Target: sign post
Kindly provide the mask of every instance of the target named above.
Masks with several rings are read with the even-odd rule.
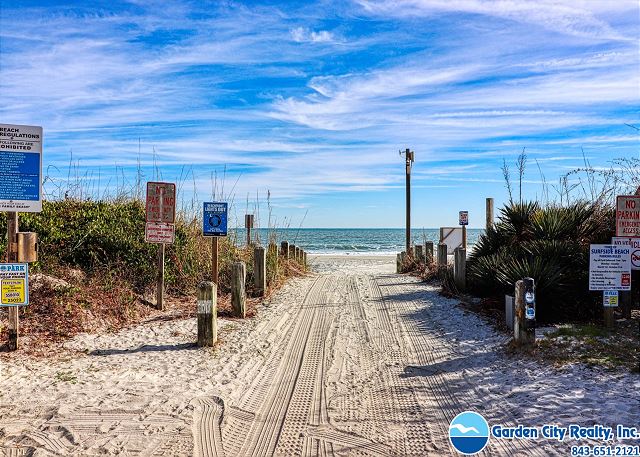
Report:
[[[246,234],[247,240],[245,245],[250,246],[251,242],[251,231],[254,226],[254,215],[252,214],[246,214],[245,217],[245,224]]]
[[[18,212],[40,212],[42,208],[42,150],[43,130],[41,126],[32,126],[8,124],[0,124],[0,211],[7,211],[7,252],[6,259],[8,263],[18,262],[18,254],[17,237],[18,231]],[[8,312],[9,323],[8,328],[8,348],[11,352],[18,349],[19,321],[18,306],[9,305]],[[26,289],[29,283],[25,278]]]
[[[146,205],[146,215],[145,238],[147,242],[159,244],[158,255],[158,268],[156,298],[156,305],[157,309],[164,310],[164,268],[165,244],[170,244],[174,242],[175,229],[176,187],[174,183],[158,182],[147,182]]]
[[[218,237],[227,236],[228,206],[227,202],[204,202],[203,207],[203,236],[207,236],[212,237],[212,281],[217,287],[218,283]]]
[[[462,245],[465,250],[467,249],[467,235],[468,215],[468,211],[460,211],[459,214],[459,225],[462,226],[462,234],[463,240]]]

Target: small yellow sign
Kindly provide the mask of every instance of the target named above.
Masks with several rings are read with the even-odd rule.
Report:
[[[25,279],[2,279],[0,286],[0,304],[4,305],[21,304],[25,304],[26,288],[26,283]]]

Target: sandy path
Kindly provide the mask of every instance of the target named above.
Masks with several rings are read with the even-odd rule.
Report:
[[[13,359],[0,362],[0,455],[76,455],[319,456],[455,455],[447,439],[448,422],[461,410],[477,410],[492,424],[594,423],[638,425],[640,404],[638,376],[598,373],[577,367],[556,370],[506,357],[499,351],[506,338],[414,278],[393,274],[394,258],[344,257],[311,259],[317,274],[290,282],[254,319],[243,321],[221,320],[221,344],[213,350],[195,347],[195,320],[152,322],[111,335],[78,337],[67,345],[79,353],[55,362]],[[569,444],[491,440],[486,455],[567,455]]]

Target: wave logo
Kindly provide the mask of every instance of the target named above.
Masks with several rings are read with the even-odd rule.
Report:
[[[467,411],[457,415],[451,422],[449,428],[449,438],[454,448],[459,452],[466,455],[476,454],[485,448],[489,439],[489,427],[487,422],[482,415],[475,412]]]

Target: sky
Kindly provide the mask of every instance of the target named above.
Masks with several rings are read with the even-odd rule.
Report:
[[[639,157],[640,58],[640,14],[638,0],[414,0],[268,1],[260,2],[157,0],[59,2],[55,1],[3,0],[0,6],[0,123],[44,126],[45,188],[49,197],[103,195],[135,187],[138,181],[157,180],[176,182],[185,207],[199,208],[202,201],[225,199],[233,203],[235,221],[243,221],[243,212],[258,212],[263,227],[271,206],[272,222],[280,226],[329,227],[402,227],[404,223],[405,166],[399,151],[409,148],[416,153],[412,174],[412,226],[420,228],[457,224],[458,210],[468,210],[471,228],[484,226],[485,197],[493,197],[498,208],[508,199],[501,168],[505,160],[514,172],[516,157],[524,150],[528,159],[523,188],[524,198],[540,198],[544,181],[554,186],[561,176],[586,163],[604,169],[619,157]]]

